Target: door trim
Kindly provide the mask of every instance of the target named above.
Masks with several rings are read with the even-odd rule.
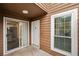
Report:
[[[28,22],[28,47],[29,45],[29,21],[26,21],[17,19],[5,17],[3,17],[3,55],[5,55],[9,53],[13,52],[22,48],[23,48],[25,47],[20,47],[19,45],[19,47],[6,52],[7,44],[5,44],[6,40],[6,20],[10,20],[18,22]]]

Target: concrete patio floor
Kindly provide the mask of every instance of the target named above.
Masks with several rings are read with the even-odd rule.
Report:
[[[7,54],[6,56],[53,56],[44,51],[40,49],[35,47],[36,46],[30,46],[23,48],[17,51]]]

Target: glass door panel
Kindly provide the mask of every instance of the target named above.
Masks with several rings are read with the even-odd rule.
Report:
[[[28,22],[20,22],[20,46],[23,47],[27,47],[28,45]]]
[[[7,21],[7,36],[6,34],[7,38],[7,50],[9,50],[19,47],[19,34],[17,33],[19,33],[18,29],[19,29],[18,23],[17,22]]]

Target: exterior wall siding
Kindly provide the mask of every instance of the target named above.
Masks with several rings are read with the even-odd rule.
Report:
[[[55,52],[55,51],[51,50],[51,42],[50,41],[51,40],[51,15],[57,14],[57,13],[60,13],[66,11],[77,8],[79,9],[79,4],[66,4],[66,5],[63,5],[63,6],[61,4],[52,8],[52,6],[50,6],[50,9],[48,10],[49,11],[47,15],[45,15],[43,18],[42,17],[40,22],[40,49],[41,49],[55,56],[61,56],[62,54]],[[78,38],[78,50],[79,50],[79,38]],[[79,26],[78,26],[78,37],[79,37]],[[79,11],[78,11],[78,16],[79,16]],[[78,21],[78,25],[79,25],[79,21]],[[78,55],[79,55],[79,51],[78,51]],[[79,17],[78,17],[78,20],[79,20]],[[58,8],[56,8],[57,6]],[[46,4],[47,5],[47,4]],[[49,5],[49,4],[48,4]],[[40,5],[39,5],[40,6]],[[61,6],[62,6],[62,7]],[[55,9],[54,8],[55,8]]]

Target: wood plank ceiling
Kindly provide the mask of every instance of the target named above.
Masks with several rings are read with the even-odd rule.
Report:
[[[38,18],[47,14],[47,13],[34,3],[0,3],[0,8],[1,12],[5,15],[3,16],[12,16],[10,15],[18,17],[19,18],[29,19],[33,19]],[[24,14],[23,15],[22,10],[28,10],[28,14]]]
[[[22,19],[31,19],[29,20],[33,19],[37,19],[47,14],[47,13],[56,12],[58,10],[60,10],[68,7],[74,5],[73,3],[3,3],[1,4],[0,2],[0,8],[1,12],[0,13],[3,13],[4,16],[8,16]],[[22,10],[27,10],[30,12],[28,14],[24,14],[23,15]],[[64,6],[64,7],[63,8],[63,6]]]
[[[48,13],[54,12],[58,10],[66,8],[75,4],[75,3],[36,3],[36,5],[37,5]],[[76,3],[76,4],[77,4],[78,3]],[[64,7],[63,8],[63,6],[64,6]]]

